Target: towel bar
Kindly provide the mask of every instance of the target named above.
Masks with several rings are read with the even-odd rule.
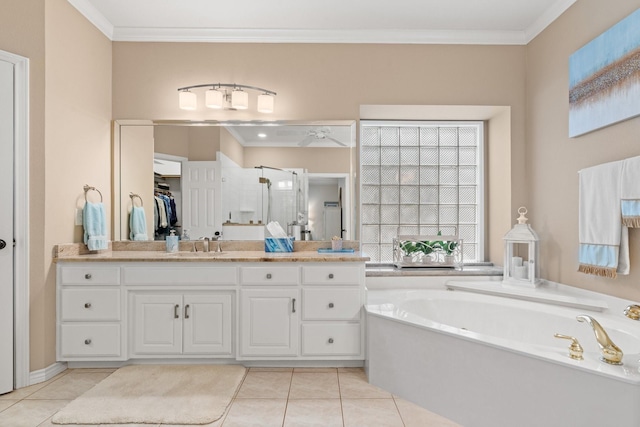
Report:
[[[139,195],[134,193],[130,193],[129,195],[131,199],[132,205],[135,206],[134,199],[134,198],[138,198],[140,201],[140,207],[143,207],[143,199]]]
[[[103,200],[103,197],[101,192],[95,187],[84,185],[85,201],[88,202],[87,196],[87,192],[91,190],[98,192],[98,193],[100,196],[100,202],[104,201]]]

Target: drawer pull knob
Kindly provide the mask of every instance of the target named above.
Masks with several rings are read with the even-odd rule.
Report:
[[[89,302],[88,302],[84,304],[84,306],[87,310],[88,309],[92,307],[92,304]]]
[[[86,273],[84,277],[88,280],[92,278],[92,275],[90,273]]]
[[[332,273],[330,273],[328,277],[330,278],[328,279],[333,279],[334,278],[334,274]]]
[[[333,342],[334,344],[334,339],[333,338],[329,338],[328,341],[328,343],[332,344]]]
[[[334,308],[334,303],[329,303],[328,306],[330,308]]]
[[[267,279],[271,279],[272,278],[272,274],[270,273],[269,272],[266,276]]]
[[[91,339],[85,339],[85,342],[84,340],[85,345],[89,345],[93,342],[92,341]]]

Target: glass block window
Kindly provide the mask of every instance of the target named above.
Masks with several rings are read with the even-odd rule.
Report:
[[[443,235],[457,234],[463,240],[464,262],[484,261],[483,176],[483,139],[484,131],[482,122],[386,122],[361,120],[360,171],[361,237],[362,249],[371,259],[372,263],[392,263],[392,239],[398,234],[436,235],[440,230]]]

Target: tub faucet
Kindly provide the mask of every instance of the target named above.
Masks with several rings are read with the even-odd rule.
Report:
[[[622,361],[623,354],[622,350],[613,343],[604,329],[593,317],[586,315],[580,315],[575,318],[580,322],[587,322],[592,327],[597,341],[601,349],[602,355],[601,360],[609,364],[618,365],[622,364],[621,359]]]

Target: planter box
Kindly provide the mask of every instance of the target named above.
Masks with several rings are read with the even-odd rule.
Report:
[[[399,268],[449,268],[462,269],[463,263],[463,241],[456,236],[420,235],[398,235],[393,241],[393,261],[395,266]]]

